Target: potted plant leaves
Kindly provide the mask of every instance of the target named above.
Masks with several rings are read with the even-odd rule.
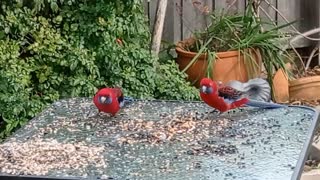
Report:
[[[287,58],[283,58],[290,55],[287,52],[281,53],[281,45],[285,36],[281,29],[290,25],[294,22],[288,23],[280,26],[274,25],[268,21],[263,21],[255,15],[255,9],[251,0],[247,5],[245,12],[242,14],[229,15],[223,11],[219,13],[214,13],[209,15],[211,22],[203,31],[198,32],[194,32],[191,38],[178,42],[175,49],[178,55],[177,60],[180,70],[187,73],[189,81],[193,82],[197,87],[201,78],[207,77],[224,82],[232,80],[237,80],[244,82],[252,78],[261,77],[262,68],[265,68],[270,85],[272,86],[272,77],[275,70],[282,69],[287,73],[285,66]],[[267,30],[261,30],[266,24],[270,28]]]

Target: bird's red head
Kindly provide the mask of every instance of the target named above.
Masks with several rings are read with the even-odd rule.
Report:
[[[111,104],[113,100],[113,96],[114,96],[112,92],[109,88],[102,88],[104,89],[100,89],[96,94],[94,98],[94,102],[95,104],[97,103],[102,105],[104,104],[108,105],[106,104]]]
[[[210,94],[214,93],[214,94],[218,93],[217,90],[218,90],[218,86],[216,82],[211,80],[212,79],[207,78],[203,78],[200,82],[200,93],[206,94]]]

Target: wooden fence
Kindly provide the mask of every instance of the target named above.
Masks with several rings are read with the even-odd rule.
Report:
[[[207,10],[211,11],[229,7],[232,12],[242,12],[245,10],[246,0],[239,0],[234,3],[234,0],[168,0],[168,4],[166,12],[165,22],[163,32],[162,39],[171,42],[176,42],[189,37],[194,30],[198,30],[205,27],[207,23],[203,12]],[[280,24],[286,23],[282,16],[286,17],[288,21],[299,20],[294,26],[301,32],[303,32],[319,26],[319,0],[261,0],[261,6],[263,10],[260,10],[260,17],[271,18]],[[149,19],[150,29],[152,30],[155,19],[157,4],[157,0],[145,0],[145,12]],[[310,42],[303,40],[298,42],[299,47],[307,46]],[[272,7],[273,6],[279,10],[281,14],[277,13]],[[292,28],[287,28],[286,31],[292,31]]]

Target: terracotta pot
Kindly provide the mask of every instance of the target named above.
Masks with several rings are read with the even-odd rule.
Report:
[[[285,103],[289,102],[290,97],[289,94],[289,81],[287,76],[283,70],[281,69],[279,69],[275,74],[273,78],[273,101],[274,101],[278,103]],[[290,63],[288,63],[284,66],[288,69],[291,69],[291,67]]]
[[[311,77],[298,78],[300,79],[290,81],[289,84],[289,95],[291,100],[302,99],[307,100],[311,100],[320,99],[320,90],[319,92],[320,86],[320,76],[309,76]]]
[[[226,52],[222,52],[216,53],[217,56],[214,64],[211,64],[212,68],[212,72],[211,72],[213,79],[217,81],[221,81],[225,83],[231,80],[237,80],[243,82],[249,81],[247,70],[245,63],[244,56],[238,51],[228,51]],[[203,52],[199,57],[193,65],[192,65],[185,71],[188,76],[188,80],[193,83],[197,87],[199,87],[199,83],[202,78],[206,77],[207,67],[208,67],[207,54]],[[178,65],[179,63],[179,69],[183,70],[197,54],[196,52],[192,52],[184,50],[183,48],[191,45],[195,41],[191,38],[177,43],[176,51],[178,55],[177,60]],[[251,49],[251,53],[254,54],[257,63],[259,67],[256,74],[250,78],[258,77],[261,72],[261,65],[262,67],[261,56],[259,51]]]

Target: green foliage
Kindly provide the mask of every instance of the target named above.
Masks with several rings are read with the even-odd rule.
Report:
[[[50,103],[61,98],[84,96],[89,97],[93,95],[98,88],[106,86],[119,86],[123,88],[125,94],[137,98],[147,98],[192,100],[198,98],[197,90],[184,80],[185,74],[181,73],[173,61],[159,61],[148,49],[150,35],[141,0],[122,0],[114,1],[92,0],[88,1],[84,0],[6,0],[0,2],[1,7],[0,18],[0,117],[4,121],[1,126],[4,130],[1,135],[7,135],[14,129],[34,116]]]
[[[185,100],[183,99],[192,100],[199,100],[199,94],[198,90],[185,81],[187,75],[178,70],[178,66],[175,62],[171,60],[166,63],[159,66],[156,80],[157,87],[155,93],[155,98],[158,99],[170,99]],[[162,83],[165,82],[167,83]]]

